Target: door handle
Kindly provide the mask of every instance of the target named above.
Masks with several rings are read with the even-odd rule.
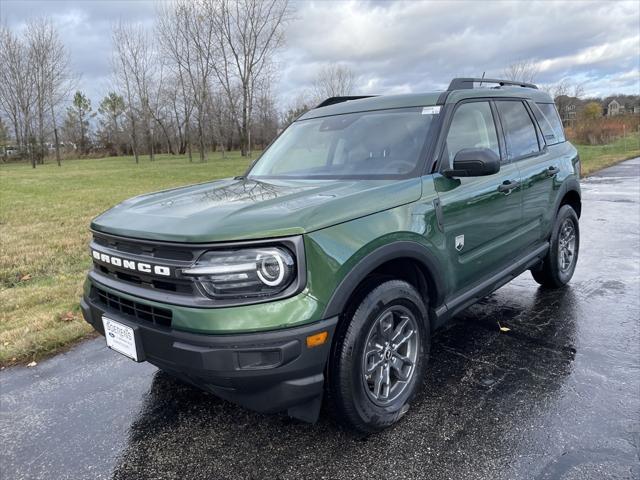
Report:
[[[500,185],[498,187],[498,191],[502,193],[509,194],[510,194],[512,190],[516,188],[520,185],[519,181],[510,180],[504,182]]]
[[[550,177],[554,176],[560,172],[560,168],[552,166],[550,166],[545,172],[545,174],[549,177]]]

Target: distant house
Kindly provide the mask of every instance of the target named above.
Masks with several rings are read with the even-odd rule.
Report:
[[[611,97],[604,100],[606,107],[606,116],[612,117],[615,116],[629,114],[640,114],[640,96],[622,95],[621,96]]]
[[[615,116],[620,115],[625,113],[625,105],[621,104],[615,99],[614,99],[608,103],[607,108],[607,116]]]
[[[564,126],[572,126],[575,122],[579,114],[582,110],[585,102],[578,98],[565,95],[560,95],[555,98],[556,105],[561,119]]]
[[[20,155],[20,149],[18,146],[12,145],[8,145],[6,146],[0,147],[0,155],[4,156],[5,157],[16,157]]]

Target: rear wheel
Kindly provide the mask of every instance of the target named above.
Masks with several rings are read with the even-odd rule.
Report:
[[[415,288],[406,282],[397,280],[390,280],[379,285],[366,296],[339,330],[332,351],[328,370],[330,400],[341,422],[363,433],[371,433],[392,425],[408,410],[409,403],[422,382],[429,349],[429,335],[427,306]]]
[[[533,278],[544,287],[553,288],[558,288],[567,284],[572,277],[578,260],[579,244],[579,224],[577,214],[570,205],[563,205],[558,212],[550,240],[550,247],[546,257],[538,267],[532,270]]]

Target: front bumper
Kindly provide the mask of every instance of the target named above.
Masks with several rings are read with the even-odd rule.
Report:
[[[317,418],[323,393],[324,371],[337,321],[337,317],[298,327],[255,333],[216,335],[186,332],[142,321],[113,310],[86,294],[80,302],[85,320],[104,336],[102,316],[105,312],[109,317],[134,329],[138,350],[141,354],[140,361],[146,360],[163,370],[220,397],[259,412],[272,413],[287,410],[290,416],[313,423]],[[306,336],[328,330],[328,339],[323,345],[310,348],[306,345]]]

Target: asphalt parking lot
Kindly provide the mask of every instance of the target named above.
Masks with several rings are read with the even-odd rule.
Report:
[[[33,368],[14,367],[0,373],[0,462],[2,479],[41,478],[107,478],[126,479],[215,478],[296,479],[301,478],[468,479],[640,479],[640,158],[603,171],[583,182],[582,248],[576,273],[569,287],[559,291],[540,290],[527,273],[469,309],[435,337],[429,371],[423,390],[397,427],[364,439],[342,430],[325,411],[317,425],[302,424],[284,417],[257,415],[173,380],[149,364],[137,364],[105,348],[103,338],[90,340]],[[501,334],[498,323],[512,330]]]

